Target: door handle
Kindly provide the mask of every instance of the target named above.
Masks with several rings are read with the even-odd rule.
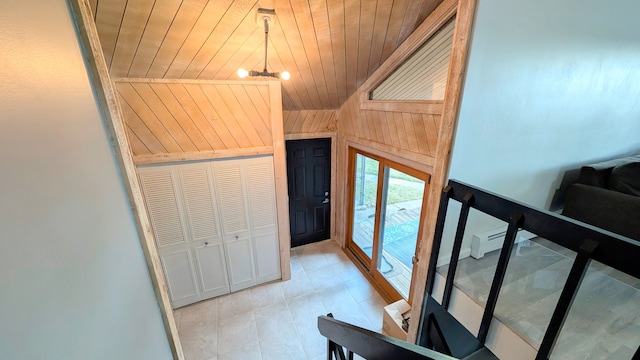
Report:
[[[322,203],[325,204],[329,203],[329,199],[327,198],[325,198]]]

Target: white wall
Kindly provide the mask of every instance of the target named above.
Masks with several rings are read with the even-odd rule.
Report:
[[[171,354],[128,202],[87,75],[67,4],[62,0],[0,1],[0,154],[0,359],[168,359]]]
[[[450,171],[450,177],[508,196],[535,206],[547,208],[565,170],[584,164],[640,151],[640,27],[637,20],[640,4],[637,0],[622,0],[611,2],[592,0],[479,0],[479,4]],[[472,219],[469,226],[480,231],[496,227],[495,223],[480,224]]]

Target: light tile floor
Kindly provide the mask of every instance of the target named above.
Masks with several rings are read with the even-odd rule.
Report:
[[[174,311],[186,360],[213,360],[240,359],[244,360],[295,359],[326,359],[326,339],[317,331],[317,316],[332,313],[337,319],[381,333],[383,308],[386,303],[333,240],[325,241],[296,248],[291,251],[291,281],[274,282],[191,305]]]

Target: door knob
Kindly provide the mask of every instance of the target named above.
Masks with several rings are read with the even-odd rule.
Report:
[[[205,246],[208,245],[208,242],[205,242],[204,244]]]
[[[329,203],[329,199],[327,198],[325,198],[322,203],[325,204]]]

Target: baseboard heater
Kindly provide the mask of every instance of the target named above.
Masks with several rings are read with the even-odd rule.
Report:
[[[474,234],[472,238],[471,249],[471,257],[478,259],[483,257],[487,253],[502,248],[502,247],[507,230],[507,226],[504,226],[490,231]],[[515,243],[517,243],[537,237],[537,235],[520,229],[516,237]]]

